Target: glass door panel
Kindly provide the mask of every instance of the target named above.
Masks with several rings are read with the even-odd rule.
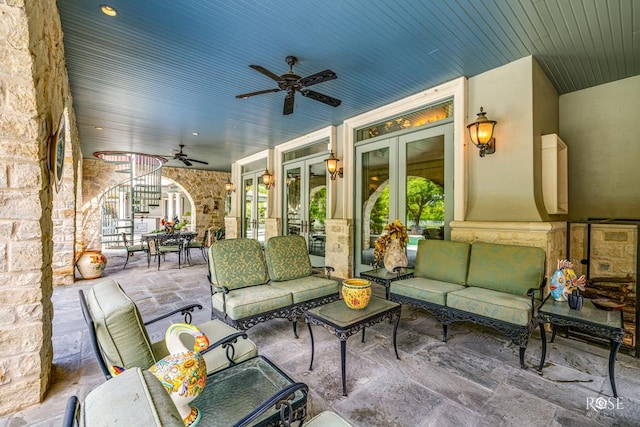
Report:
[[[453,190],[453,159],[453,128],[451,123],[436,126],[356,146],[356,186],[355,203],[356,211],[355,274],[371,269],[374,262],[373,252],[376,240],[382,233],[386,224],[399,219],[408,227],[410,239],[406,249],[410,264],[414,264],[418,241],[425,238],[449,239],[449,223],[453,218],[452,190],[447,193],[444,188]]]
[[[285,235],[297,234],[301,234],[302,217],[301,208],[301,166],[285,169],[286,184],[284,201],[285,205],[284,209],[286,213],[285,224]]]
[[[265,220],[267,211],[268,195],[268,191],[264,185],[257,185],[256,188],[258,196],[258,200],[256,206],[256,224],[255,237],[264,247],[265,239],[266,224]]]
[[[255,172],[244,176],[242,181],[243,187],[242,217],[243,219],[241,234],[242,237],[256,239],[264,245],[265,233],[265,221],[267,209],[268,191],[263,185],[259,185],[261,172]]]
[[[327,187],[327,174],[324,160],[318,157],[289,163],[284,166],[284,175],[286,180],[283,198],[284,209],[286,213],[283,234],[298,234],[305,237],[310,255],[314,264],[323,262],[325,251],[325,231]]]
[[[247,238],[253,238],[254,232],[254,219],[252,215],[253,210],[253,206],[254,196],[253,197],[254,189],[254,179],[250,177],[243,179],[243,217],[242,237]]]
[[[405,153],[402,153],[404,168],[406,172],[402,178],[404,182],[403,188],[406,196],[402,197],[405,201],[405,209],[404,223],[407,227],[409,235],[409,241],[407,245],[407,255],[410,264],[414,264],[417,250],[418,241],[422,239],[444,239],[444,211],[445,207],[444,198],[445,191],[444,134],[418,139],[403,144],[402,137],[400,147],[405,149]],[[420,134],[413,137],[420,137]]]
[[[389,182],[391,177],[390,162],[391,152],[388,141],[387,140],[357,148],[356,152],[358,161],[357,172],[360,177],[356,193],[357,218],[356,243],[357,259],[359,263],[365,265],[361,270],[370,269],[374,262],[373,252],[376,240],[382,233],[385,226],[396,213],[391,210]]]
[[[308,164],[308,170],[309,182],[307,195],[308,205],[307,219],[309,254],[324,257],[325,253],[325,220],[327,216],[326,208],[327,204],[327,171],[323,160],[319,163]]]

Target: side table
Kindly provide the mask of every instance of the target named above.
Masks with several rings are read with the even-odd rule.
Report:
[[[580,328],[592,334],[610,339],[610,352],[608,366],[613,397],[618,398],[615,382],[615,364],[616,356],[622,342],[624,332],[622,311],[608,311],[600,309],[594,306],[591,300],[585,299],[582,310],[571,310],[566,302],[559,302],[548,296],[538,310],[538,322],[540,326],[542,349],[541,358],[538,370],[541,374],[546,356],[546,335],[544,324],[549,323],[554,324],[554,331],[557,326],[569,326]]]
[[[360,277],[385,286],[385,296],[388,301],[390,297],[390,286],[393,281],[411,278],[413,277],[414,270],[410,268],[405,268],[397,273],[391,273],[386,270],[386,268],[378,268],[372,270],[361,272]]]
[[[346,389],[346,341],[352,335],[362,330],[362,343],[365,338],[365,328],[387,319],[392,319],[397,316],[393,332],[393,342],[396,358],[399,359],[396,342],[396,336],[401,314],[401,305],[397,303],[373,296],[365,309],[357,310],[348,308],[343,300],[340,300],[305,311],[305,316],[311,339],[311,359],[309,370],[312,370],[314,355],[314,339],[311,326],[312,324],[321,326],[340,339],[341,351],[341,367],[343,396],[347,396]]]

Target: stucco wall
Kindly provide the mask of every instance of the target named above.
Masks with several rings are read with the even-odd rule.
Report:
[[[640,158],[640,147],[637,122],[640,115],[640,75],[563,95],[559,97],[560,122],[560,135],[569,147],[569,218],[573,220],[583,220],[589,217],[604,218],[640,218],[640,168],[638,162]]]
[[[475,221],[538,221],[542,219],[535,204],[534,186],[533,103],[533,57],[527,57],[468,79],[468,102],[467,107],[468,123],[474,121],[482,105],[489,118],[498,122],[495,128],[496,152],[483,158],[479,158],[478,149],[470,141],[468,145],[468,191],[466,220]]]

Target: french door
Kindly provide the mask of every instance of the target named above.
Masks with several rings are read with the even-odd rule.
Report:
[[[267,208],[268,191],[264,185],[260,185],[262,172],[255,172],[243,175],[242,180],[243,197],[242,206],[242,237],[256,239],[263,245],[265,240],[265,220]]]
[[[285,183],[283,199],[284,207],[283,235],[298,234],[305,237],[309,253],[314,263],[323,261],[325,253],[325,226],[327,199],[327,172],[323,158],[315,158],[286,163],[283,167]]]
[[[355,213],[356,217],[355,266],[356,274],[372,268],[374,261],[373,252],[376,239],[383,233],[385,225],[399,218],[407,228],[410,238],[407,248],[409,263],[414,263],[418,239],[449,239],[449,223],[453,218],[453,124],[449,123],[429,128],[382,139],[356,146],[356,170]]]

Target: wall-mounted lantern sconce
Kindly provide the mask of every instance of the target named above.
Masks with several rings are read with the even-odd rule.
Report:
[[[261,178],[262,178],[262,182],[268,190],[274,186],[275,185],[274,176],[269,172],[267,168]]]
[[[336,176],[343,177],[343,168],[338,168],[338,164],[339,160],[335,156],[332,151],[330,151],[329,158],[325,160],[327,170],[330,174],[331,180],[335,180]]]
[[[225,184],[225,190],[227,194],[227,195],[231,195],[232,192],[235,192],[235,189],[233,183],[232,183],[229,178],[228,180]]]
[[[493,136],[495,126],[497,122],[493,120],[489,120],[486,116],[486,114],[481,106],[480,111],[477,115],[478,117],[475,122],[468,125],[467,127],[471,141],[480,149],[480,157],[484,157],[487,154],[491,154],[495,152],[495,139]]]

